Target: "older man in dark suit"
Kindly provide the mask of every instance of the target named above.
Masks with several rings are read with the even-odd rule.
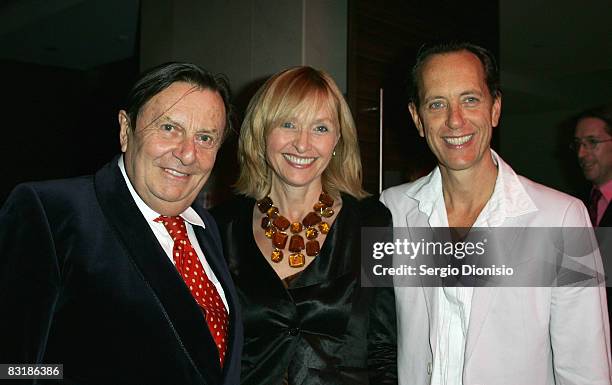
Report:
[[[238,384],[242,329],[235,290],[223,258],[218,231],[212,218],[204,209],[192,204],[211,172],[217,152],[229,125],[229,92],[225,81],[195,65],[184,63],[167,63],[142,74],[129,94],[127,108],[119,112],[120,140],[122,153],[92,176],[64,180],[28,183],[17,186],[0,211],[0,363],[19,364],[63,364],[64,384]]]

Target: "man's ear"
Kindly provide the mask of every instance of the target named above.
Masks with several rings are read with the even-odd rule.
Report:
[[[491,113],[491,121],[492,127],[497,127],[500,118],[502,105],[502,97],[500,93],[499,95],[494,98]]]
[[[414,103],[415,102],[410,102],[408,106],[412,119],[418,131],[420,136],[422,137],[426,136],[424,134],[423,125],[418,112],[418,109]]]
[[[130,121],[128,116],[125,110],[120,110],[118,114],[118,119],[120,127],[120,140],[121,150],[124,154],[126,152],[128,145],[128,140],[131,134]]]

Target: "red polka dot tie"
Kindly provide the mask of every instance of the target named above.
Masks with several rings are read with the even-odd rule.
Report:
[[[154,220],[163,224],[174,242],[173,251],[173,256],[176,267],[189,289],[193,297],[204,312],[206,321],[211,334],[218,348],[221,366],[223,366],[227,346],[226,342],[229,322],[227,312],[224,304],[219,295],[217,290],[206,274],[198,257],[189,240],[183,218],[177,216],[175,217],[160,216]]]

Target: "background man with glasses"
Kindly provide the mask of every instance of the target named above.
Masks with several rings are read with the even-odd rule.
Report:
[[[609,203],[612,199],[612,106],[607,106],[585,111],[577,117],[572,147],[576,152],[580,166],[586,179],[593,184],[588,204],[589,212],[593,226],[612,227],[612,207]]]
[[[585,177],[592,185],[590,196],[584,201],[588,209],[592,224],[596,229],[596,233],[607,279],[606,280],[609,316],[612,317],[611,310],[612,282],[610,278],[612,273],[612,230],[607,228],[612,226],[612,207],[610,203],[612,199],[612,106],[608,105],[587,110],[577,116],[573,142],[570,147],[576,152],[579,164]]]

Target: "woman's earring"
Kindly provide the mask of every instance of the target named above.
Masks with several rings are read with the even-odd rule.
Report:
[[[332,155],[332,156],[336,156],[336,154],[335,150],[333,150]]]

